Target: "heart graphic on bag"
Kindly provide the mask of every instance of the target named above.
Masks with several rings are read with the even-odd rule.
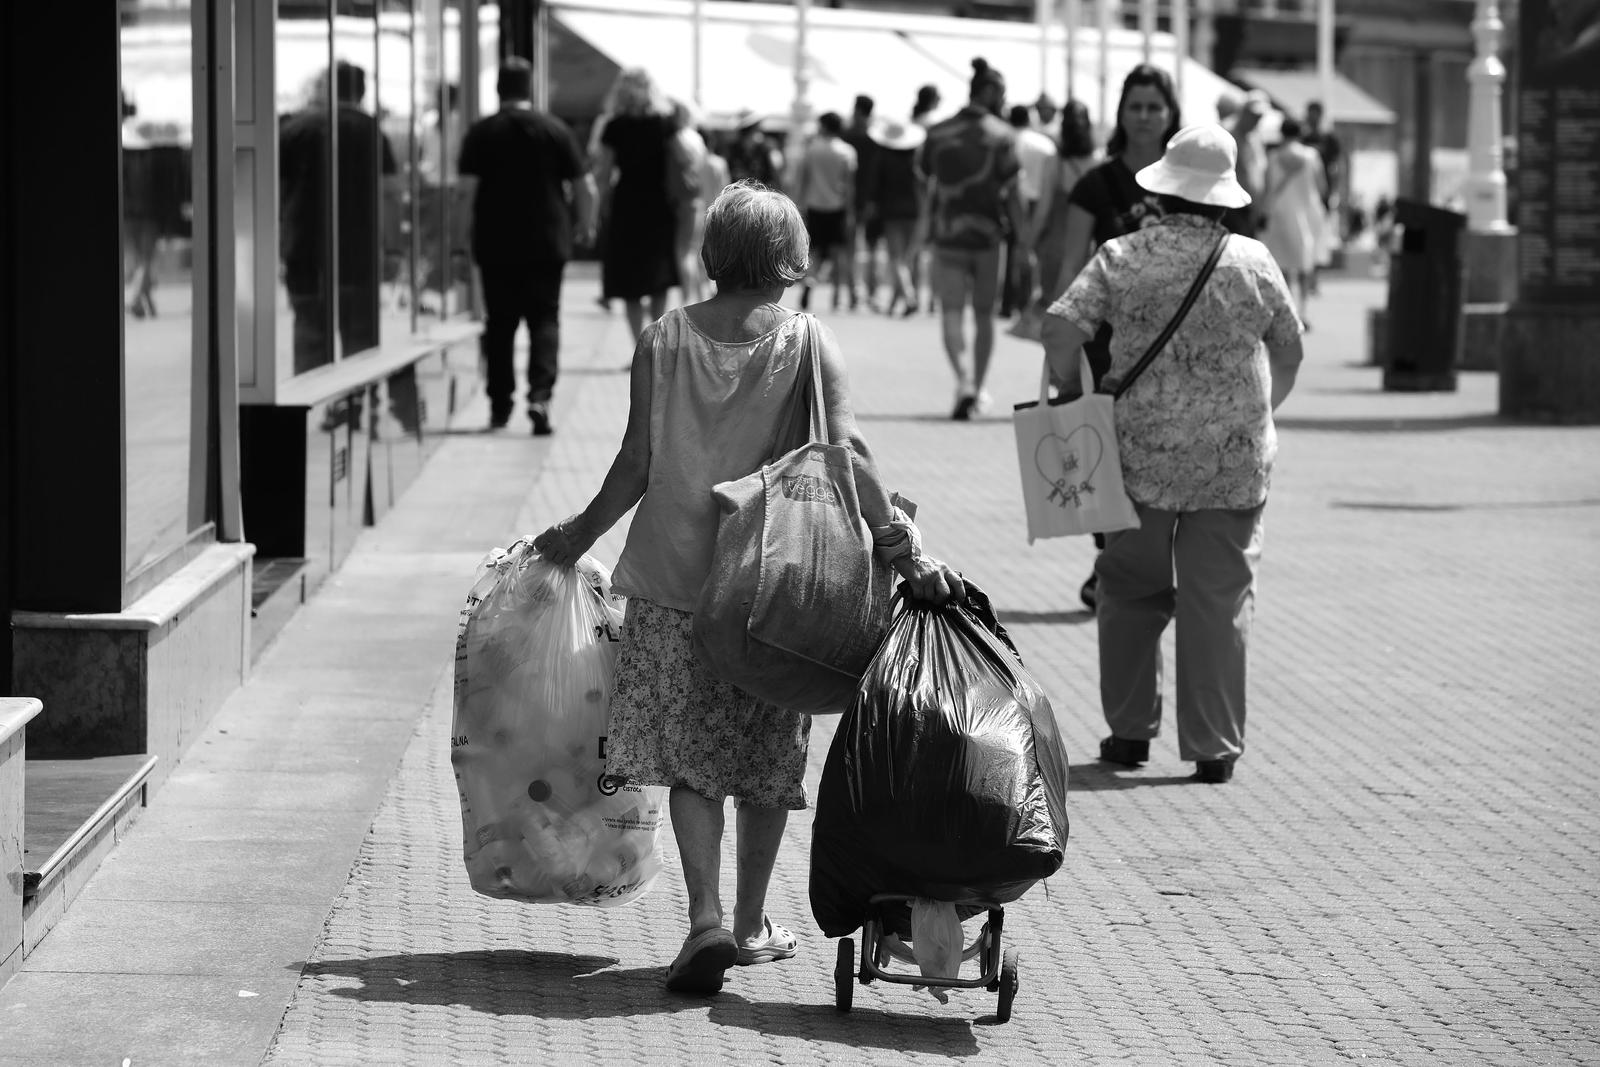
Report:
[[[1082,424],[1065,436],[1052,433],[1044,435],[1035,448],[1035,463],[1040,475],[1053,486],[1047,498],[1064,509],[1070,503],[1075,509],[1083,506],[1082,495],[1095,493],[1093,478],[1105,454],[1105,446],[1097,427]]]

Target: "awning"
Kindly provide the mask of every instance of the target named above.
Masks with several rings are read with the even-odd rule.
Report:
[[[550,7],[552,18],[583,45],[566,48],[556,39],[551,55],[552,107],[561,114],[598,113],[613,73],[595,69],[595,52],[618,68],[644,66],[667,95],[685,101],[693,100],[692,27],[687,3],[610,0],[559,0]],[[793,64],[796,36],[794,9],[758,4],[711,2],[703,4],[701,94],[703,117],[711,125],[728,124],[737,116],[756,115],[784,123],[791,112],[795,91]],[[848,118],[856,94],[873,95],[884,114],[908,114],[919,85],[936,84],[949,105],[966,99],[965,80],[956,78],[890,30],[867,25],[840,25],[813,18],[806,33],[810,76],[807,98],[814,114],[832,110]]]
[[[1315,70],[1278,70],[1247,68],[1234,68],[1232,74],[1234,78],[1267,93],[1275,106],[1289,115],[1303,117],[1308,103],[1321,99],[1327,118],[1338,124],[1391,125],[1395,123],[1395,113],[1343,76],[1335,73],[1332,80],[1332,91],[1324,100],[1321,79]]]

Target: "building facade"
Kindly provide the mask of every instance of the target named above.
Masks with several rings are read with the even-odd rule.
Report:
[[[6,694],[41,698],[46,707],[27,729],[30,759],[158,753],[168,767],[290,614],[342,560],[359,530],[381,520],[478,387],[477,324],[455,155],[462,131],[493,98],[498,58],[527,41],[533,3],[481,4],[474,0],[127,0],[80,10],[26,0],[0,5],[0,382],[0,442],[0,611],[10,628],[0,647],[0,682]]]

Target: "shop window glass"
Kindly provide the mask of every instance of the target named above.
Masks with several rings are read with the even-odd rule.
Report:
[[[333,107],[331,12],[325,0],[297,0],[280,4],[275,33],[275,90],[278,121],[278,239],[280,266],[276,305],[280,373],[299,374],[331,362],[335,357],[333,328],[337,287],[329,265],[334,261],[333,199],[326,194],[332,183],[333,126],[328,119]]]
[[[121,128],[126,470],[126,573],[132,575],[186,542],[190,531],[190,483],[194,362],[194,271],[192,238],[193,96],[193,33],[188,0],[122,0],[120,34],[122,124]]]
[[[376,114],[379,118],[379,129],[395,156],[399,179],[379,205],[382,213],[379,222],[381,237],[380,333],[391,340],[417,330],[417,287],[414,213],[419,181],[415,140],[416,98],[415,21],[410,0],[382,0],[378,14]]]

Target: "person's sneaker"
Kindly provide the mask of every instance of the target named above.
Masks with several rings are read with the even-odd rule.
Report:
[[[553,434],[553,427],[551,423],[548,403],[542,402],[536,402],[529,405],[529,417],[532,424],[532,434],[536,436],[547,436]]]
[[[1098,587],[1097,574],[1092,572],[1080,588],[1080,600],[1090,613],[1097,612],[1098,594]]]
[[[989,392],[985,389],[979,389],[975,398],[975,412],[978,414],[985,414],[993,408],[993,399]]]
[[[1235,760],[1229,759],[1220,759],[1218,760],[1202,760],[1196,762],[1196,772],[1193,777],[1194,781],[1207,784],[1225,784],[1231,780]]]
[[[1099,760],[1131,766],[1141,765],[1149,760],[1149,740],[1133,740],[1111,736],[1103,739],[1099,747]]]
[[[488,426],[488,431],[496,431],[505,428],[509,423],[510,416],[509,413],[502,414],[498,413],[492,413]]]
[[[977,401],[976,395],[964,394],[958,398],[951,416],[952,421],[970,421]]]

